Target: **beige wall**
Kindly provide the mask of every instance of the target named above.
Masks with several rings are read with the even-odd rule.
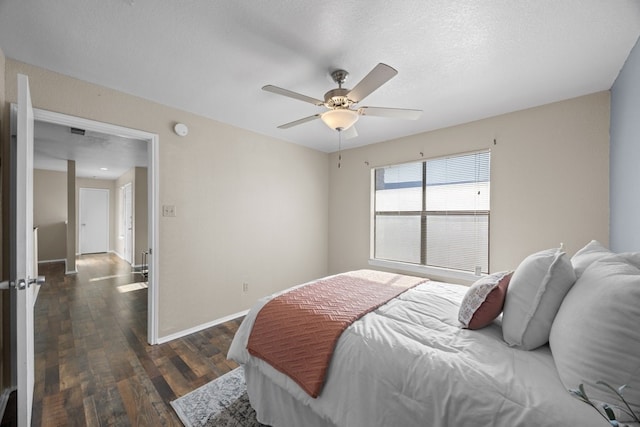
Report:
[[[142,251],[146,251],[149,247],[148,238],[148,194],[147,187],[148,183],[147,174],[147,168],[135,167],[135,184],[133,193],[134,209],[134,228],[135,232],[134,239],[134,256],[135,254],[134,265],[142,265]]]
[[[332,154],[330,164],[330,206],[329,271],[335,273],[368,266],[370,225],[370,171],[372,167],[416,160],[426,158],[491,148],[490,271],[514,269],[524,257],[535,251],[557,246],[563,241],[568,253],[572,254],[593,238],[608,245],[609,235],[609,91],[422,134],[342,152],[342,168],[337,168],[337,154]]]
[[[5,55],[0,47],[0,125],[4,117],[3,115],[5,107]]]
[[[66,259],[67,184],[67,176],[66,172],[53,171],[34,169],[34,226],[38,226],[38,258],[40,262]]]
[[[16,73],[28,74],[34,107],[152,132],[159,135],[159,204],[176,205],[177,217],[159,217],[159,264],[154,272],[159,277],[159,337],[167,336],[249,308],[260,296],[328,274],[328,156],[320,152],[241,129],[8,59],[6,70],[7,101],[16,101]],[[173,123],[180,121],[190,126],[189,136],[182,138],[172,132]],[[249,292],[242,293],[242,282],[249,283]]]
[[[34,174],[34,224],[39,227],[39,262],[66,259],[66,236],[67,206],[67,172],[41,170],[35,169]],[[114,250],[117,237],[116,214],[116,186],[114,180],[107,180],[87,178],[76,178],[74,191],[76,199],[74,219],[77,225],[79,218],[79,188],[88,188],[105,189],[109,190],[109,251]],[[76,232],[76,242],[75,251],[78,252],[79,244],[79,237]]]

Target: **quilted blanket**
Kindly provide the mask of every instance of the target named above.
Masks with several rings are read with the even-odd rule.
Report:
[[[302,389],[314,398],[320,394],[336,343],[343,331],[356,320],[409,289],[427,280],[422,278],[365,270],[330,277],[290,291],[269,301],[259,312],[249,338],[247,348],[249,353],[264,360],[299,384]]]

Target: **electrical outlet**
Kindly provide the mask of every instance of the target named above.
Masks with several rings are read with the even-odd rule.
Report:
[[[249,283],[244,282],[242,288],[244,293],[248,292],[249,285],[247,284]]]
[[[176,215],[176,210],[175,205],[163,205],[162,210],[162,215],[165,217],[175,217]]]

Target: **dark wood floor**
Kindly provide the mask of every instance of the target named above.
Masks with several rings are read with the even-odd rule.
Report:
[[[47,284],[41,288],[35,309],[35,384],[33,418],[32,426],[182,426],[169,402],[212,380],[236,367],[235,363],[226,359],[227,350],[240,322],[236,320],[161,345],[151,346],[146,342],[147,290],[143,289],[122,293],[117,290],[119,286],[141,281],[140,274],[132,274],[129,265],[113,255],[103,254],[78,257],[76,275],[64,275],[63,263],[41,264],[39,274],[47,276]]]

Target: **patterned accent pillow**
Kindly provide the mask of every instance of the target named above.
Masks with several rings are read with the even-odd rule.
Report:
[[[499,316],[502,311],[509,283],[513,273],[510,270],[489,275],[478,280],[469,288],[464,297],[461,304],[458,318],[461,323],[463,328],[474,329],[479,329],[489,325],[493,320]]]

